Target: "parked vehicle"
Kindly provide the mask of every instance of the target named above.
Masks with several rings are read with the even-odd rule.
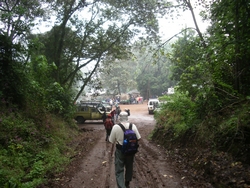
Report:
[[[111,104],[110,106],[109,102],[102,102],[102,105],[105,107],[106,111],[111,111],[112,109]]]
[[[157,108],[159,104],[159,100],[157,99],[149,99],[147,106],[148,106],[148,110],[149,114],[153,114],[155,109]]]
[[[77,122],[78,123],[83,123],[87,120],[103,120],[103,116],[105,111],[106,111],[106,115],[110,114],[111,110],[111,109],[105,107],[102,103],[103,102],[97,101],[81,101],[80,104],[77,105],[77,111],[74,116],[74,118]]]

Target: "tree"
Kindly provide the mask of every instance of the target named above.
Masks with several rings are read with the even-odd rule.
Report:
[[[171,58],[172,64],[171,68],[172,72],[171,78],[178,81],[178,86],[179,90],[186,92],[188,90],[189,94],[193,99],[197,97],[198,93],[206,87],[210,87],[211,81],[210,70],[206,62],[205,56],[205,52],[200,41],[200,38],[195,35],[194,31],[190,30],[186,30],[183,34],[183,36],[178,38],[178,40],[172,45],[172,49],[173,47]]]
[[[210,41],[210,49],[213,50],[213,59],[214,82],[218,85],[216,86],[225,90],[230,87],[239,93],[243,95],[250,95],[249,83],[250,71],[249,59],[250,61],[249,45],[249,41],[248,43],[250,37],[249,33],[250,29],[249,28],[250,22],[247,16],[249,16],[249,3],[243,0],[237,1],[223,1],[218,2],[214,1],[211,5],[211,19],[213,24],[208,31],[211,36]]]
[[[135,55],[136,59],[138,62],[138,74],[136,79],[138,87],[142,95],[146,98],[150,98],[150,97],[162,95],[168,88],[173,86],[175,85],[175,81],[170,80],[171,71],[170,70],[170,66],[171,62],[170,62],[167,54],[169,53],[169,49],[167,47],[163,49],[157,49],[158,46],[153,43],[146,47],[141,47],[141,43],[140,45],[139,43],[135,45],[134,50]],[[142,43],[144,43],[143,40]]]
[[[85,77],[80,78],[83,84],[77,95],[79,96],[94,74],[103,58],[108,55],[119,59],[122,55],[123,51],[129,46],[129,42],[138,31],[137,27],[144,27],[148,33],[152,34],[153,37],[156,37],[157,27],[157,23],[154,9],[148,9],[158,5],[154,3],[147,4],[148,0],[134,3],[132,7],[127,2],[105,1],[95,1],[92,3],[85,1],[61,1],[61,4],[56,3],[52,6],[57,13],[57,19],[60,24],[52,29],[47,39],[48,43],[44,45],[47,51],[46,56],[50,64],[54,61],[57,68],[54,73],[55,81],[59,83],[68,90],[72,88],[73,84],[79,79],[80,71],[84,72],[89,74],[81,74]],[[82,17],[82,11],[88,12],[89,18]],[[90,65],[94,68],[90,71],[83,70]],[[69,29],[69,27],[73,28],[75,29]],[[147,22],[144,21],[148,18]],[[65,57],[71,57],[66,59]],[[77,100],[77,97],[73,100]]]
[[[1,19],[0,38],[1,38],[0,42],[1,50],[0,54],[1,58],[0,73],[0,97],[8,103],[14,103],[20,106],[24,105],[26,91],[25,89],[28,85],[29,81],[25,77],[25,64],[26,59],[25,48],[25,38],[30,31],[31,27],[34,25],[34,21],[36,17],[42,16],[44,12],[41,8],[43,1],[36,1],[29,2],[25,0],[14,1],[10,0],[0,2]]]
[[[137,63],[127,57],[123,59],[120,60],[116,59],[112,59],[111,57],[107,57],[102,63],[102,67],[100,71],[101,72],[100,79],[102,81],[102,85],[108,92],[108,93],[116,95],[119,94],[126,93],[129,91],[137,88],[137,85],[135,80],[136,78]],[[124,52],[124,56],[126,56],[126,52]],[[129,54],[132,55],[132,53]]]

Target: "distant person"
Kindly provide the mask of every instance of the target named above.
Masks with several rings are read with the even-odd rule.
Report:
[[[115,156],[115,170],[116,180],[118,188],[128,188],[133,175],[133,166],[134,158],[135,154],[127,155],[123,154],[122,149],[123,142],[124,138],[124,132],[119,124],[115,124],[112,129],[109,139],[109,140],[112,144],[111,152],[111,156],[113,156],[114,145],[116,145]],[[121,112],[119,116],[119,119],[121,123],[124,127],[125,129],[129,129],[130,124],[128,121],[128,116],[127,112]],[[132,124],[131,125],[133,130],[136,136],[138,141],[142,138],[141,137],[137,129],[136,125]],[[125,171],[125,177],[124,174],[124,169]]]
[[[116,110],[114,110],[116,109],[112,110],[110,114],[111,114],[111,117],[112,119],[114,125],[115,123]]]
[[[105,141],[109,141],[108,140],[109,137],[114,124],[114,122],[113,124],[111,117],[112,119],[111,114],[109,114],[106,119],[104,123],[104,125],[106,132],[106,137]]]
[[[115,118],[114,119],[116,123],[118,120],[118,115],[119,115],[121,111],[120,106],[117,105],[115,111]]]
[[[113,100],[111,98],[109,102],[109,103],[111,107],[111,110],[113,105]]]
[[[107,109],[104,109],[104,112],[102,116],[103,121],[104,123],[107,117],[106,110]]]
[[[128,113],[128,116],[130,116],[130,109],[124,109],[124,111]]]

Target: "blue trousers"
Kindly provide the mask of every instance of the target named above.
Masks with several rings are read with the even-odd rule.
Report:
[[[118,188],[126,188],[125,183],[125,181],[127,181],[131,181],[132,179],[133,173],[133,169],[134,155],[128,156],[123,155],[121,151],[122,150],[116,149],[115,154],[115,170],[116,180]],[[124,170],[125,172],[125,179],[124,181]]]

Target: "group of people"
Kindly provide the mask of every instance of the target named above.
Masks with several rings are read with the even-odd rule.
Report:
[[[110,114],[106,115],[106,112],[104,112],[103,118],[104,126],[106,130],[106,139],[104,140],[108,141],[108,138],[110,134],[111,130],[114,124],[119,122],[118,118],[121,112],[121,110],[120,106],[116,105],[115,109],[112,110]],[[124,111],[128,114],[126,115],[130,116],[130,110],[128,109],[124,109]]]
[[[104,126],[106,130],[106,138],[105,140],[110,142],[112,143],[111,152],[111,156],[113,156],[114,147],[116,147],[115,154],[115,170],[116,180],[118,188],[129,188],[130,181],[132,180],[133,172],[133,170],[134,154],[128,155],[124,155],[121,150],[121,146],[123,145],[124,133],[119,124],[119,123],[123,125],[125,129],[129,129],[130,124],[128,120],[128,116],[130,116],[130,110],[128,109],[123,110],[125,111],[121,111],[120,107],[116,105],[116,108],[109,114],[108,114],[106,119],[104,122]],[[132,129],[136,135],[138,142],[141,138],[140,134],[135,124],[132,124]],[[124,174],[124,170],[125,172],[125,177]]]
[[[116,97],[118,98],[113,98],[112,100],[112,98],[107,100],[108,103],[109,101],[109,103],[111,107],[111,109],[114,105],[117,106],[120,102],[120,97]]]

